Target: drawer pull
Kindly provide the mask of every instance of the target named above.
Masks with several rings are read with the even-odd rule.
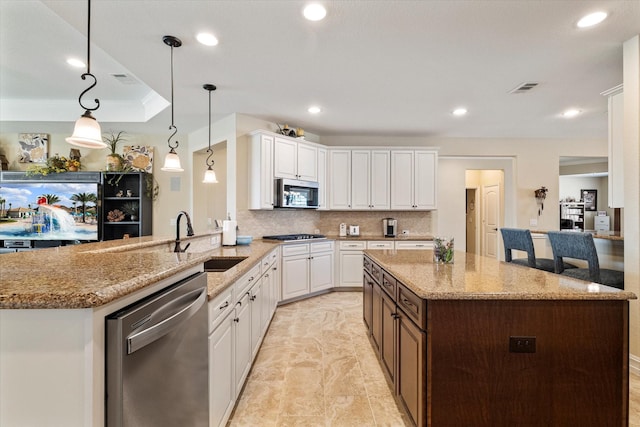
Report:
[[[228,307],[229,306],[229,302],[227,301],[225,301],[224,305],[222,305],[218,308],[221,310],[222,310]]]
[[[407,298],[403,297],[402,300],[403,304],[407,305],[407,306],[416,308],[417,310],[417,305],[416,305],[408,300]]]

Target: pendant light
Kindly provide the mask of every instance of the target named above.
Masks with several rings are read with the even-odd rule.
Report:
[[[211,92],[216,90],[216,86],[212,84],[204,84],[203,88],[209,92],[209,123],[208,146],[208,151],[207,149],[208,156],[206,160],[206,164],[208,168],[204,176],[203,183],[218,183],[217,178],[215,172],[212,168],[214,164],[214,160],[212,159],[213,151],[211,147]]]
[[[81,75],[82,81],[89,77],[93,78],[93,83],[81,93],[78,99],[80,105],[85,111],[83,115],[76,121],[72,136],[65,138],[67,142],[72,145],[85,148],[98,149],[107,147],[107,144],[102,140],[101,129],[99,124],[90,112],[99,109],[100,103],[98,98],[94,99],[96,106],[93,108],[89,108],[83,105],[82,100],[82,96],[91,89],[96,86],[97,80],[90,70],[90,44],[91,0],[88,0],[88,11],[87,50],[87,72]]]
[[[172,145],[171,140],[177,133],[177,129],[174,123],[174,93],[173,70],[173,48],[181,47],[182,43],[177,37],[168,35],[163,37],[163,42],[167,45],[171,47],[171,124],[168,130],[173,130],[173,132],[168,139],[168,145],[170,149],[169,153],[165,157],[164,164],[161,170],[171,172],[181,172],[185,170],[181,166],[179,157],[175,150],[179,146],[179,142],[175,140],[175,146]]]

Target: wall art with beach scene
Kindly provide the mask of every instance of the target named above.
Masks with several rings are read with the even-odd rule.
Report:
[[[40,240],[83,241],[97,241],[99,225],[98,196],[98,183],[57,183],[24,182],[20,183],[0,183],[0,240]]]

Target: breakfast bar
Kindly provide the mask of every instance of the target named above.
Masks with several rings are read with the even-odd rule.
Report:
[[[579,425],[583,426],[628,425],[628,354],[629,300],[637,298],[633,293],[458,251],[452,264],[434,264],[432,251],[408,251],[366,250],[364,265],[364,322],[391,388],[413,422],[419,426],[466,425],[483,426],[506,425]]]

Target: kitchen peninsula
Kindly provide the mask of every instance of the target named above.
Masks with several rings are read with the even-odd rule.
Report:
[[[628,323],[629,299],[636,299],[635,294],[600,285],[574,280],[558,275],[457,251],[454,264],[433,264],[433,251],[402,251],[366,250],[364,266],[364,321],[369,330],[371,342],[392,388],[417,426],[464,425],[484,426],[507,425],[579,425],[583,426],[626,425],[628,421]]]
[[[245,260],[225,272],[207,273],[207,290],[209,302],[213,302],[249,272],[260,268],[261,260],[278,248],[276,244],[259,240],[248,246],[220,247],[220,234],[212,234],[181,239],[183,244],[191,243],[186,253],[173,253],[174,239],[151,236],[45,249],[0,255],[0,391],[0,425],[15,426],[29,425],[56,426],[104,426],[105,378],[105,316],[203,270],[205,261],[216,258],[241,258]]]

